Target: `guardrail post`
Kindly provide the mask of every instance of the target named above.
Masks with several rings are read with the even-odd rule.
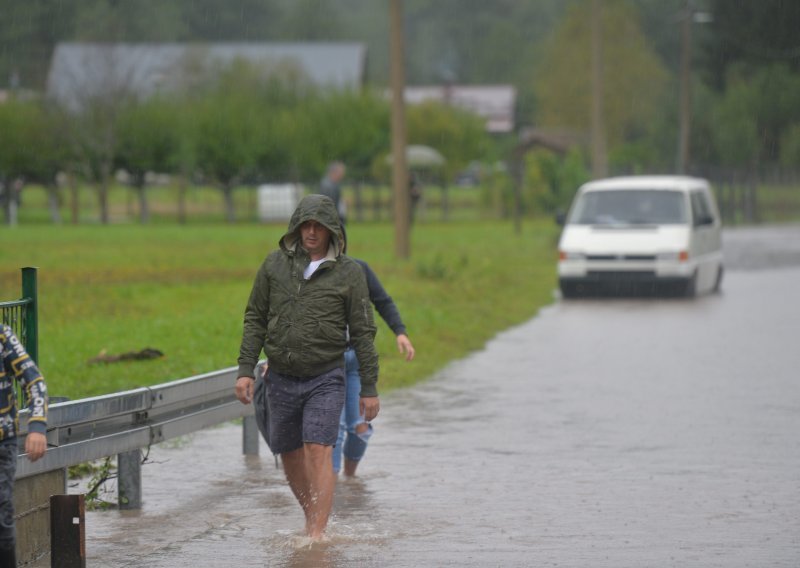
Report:
[[[243,453],[246,455],[259,455],[259,433],[255,416],[253,415],[248,415],[243,417]]]
[[[140,509],[142,504],[141,475],[141,451],[138,449],[132,451],[118,454],[118,505],[120,510],[125,510]]]
[[[39,364],[38,349],[38,301],[37,278],[37,267],[24,267],[22,270],[22,290],[23,298],[32,300],[25,308],[25,337],[24,339],[26,351],[34,362]]]

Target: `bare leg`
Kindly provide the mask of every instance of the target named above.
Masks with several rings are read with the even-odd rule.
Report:
[[[345,457],[343,461],[343,472],[346,477],[351,477],[355,476],[359,461],[349,459]],[[362,434],[369,429],[369,424],[362,422],[356,426],[356,434]]]
[[[281,454],[281,459],[286,477],[290,487],[293,493],[303,510],[306,520],[306,524],[308,524],[309,514],[309,501],[310,489],[308,479],[306,475],[305,452],[304,447],[293,451]]]
[[[336,477],[331,467],[332,453],[333,447],[317,444],[305,443],[305,454],[306,476],[309,482],[307,523],[306,525],[308,536],[315,540],[322,539],[332,508]]]
[[[315,540],[322,539],[332,508],[336,477],[330,465],[332,457],[332,446],[326,446],[318,444],[306,443],[303,448],[290,452],[281,454],[285,473],[291,489],[302,508],[306,519],[306,529],[308,536]]]

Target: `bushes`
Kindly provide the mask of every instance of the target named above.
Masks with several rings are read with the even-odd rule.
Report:
[[[575,192],[579,186],[590,178],[589,173],[586,168],[583,156],[579,150],[574,150],[562,157],[545,150],[536,150],[526,155],[525,168],[525,185],[527,198],[539,209],[549,213],[568,209]]]
[[[5,149],[0,157],[0,178],[23,178],[52,186],[59,170],[76,173],[97,187],[101,222],[109,222],[108,191],[115,168],[127,171],[140,203],[141,221],[147,222],[146,172],[179,175],[221,189],[229,222],[235,219],[231,188],[243,184],[252,185],[265,182],[301,182],[316,185],[328,162],[339,159],[348,165],[350,179],[360,181],[384,180],[385,168],[374,168],[390,151],[389,103],[379,92],[318,91],[296,74],[285,70],[281,76],[266,74],[243,61],[235,61],[209,82],[193,85],[192,92],[164,94],[145,100],[118,93],[85,101],[80,112],[52,108],[46,100],[0,105],[0,144]],[[491,143],[479,118],[440,104],[429,104],[410,111],[409,143],[428,143],[446,155],[449,178],[466,163],[483,157]],[[46,118],[49,111],[56,111],[60,119],[51,121]]]

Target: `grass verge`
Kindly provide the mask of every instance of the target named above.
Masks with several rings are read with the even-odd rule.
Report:
[[[79,398],[157,384],[235,365],[241,336],[242,315],[256,269],[284,232],[284,225],[222,225],[183,226],[161,225],[62,226],[38,225],[1,228],[3,245],[0,251],[0,300],[19,298],[19,267],[39,267],[40,321],[40,363],[52,396]],[[349,228],[349,253],[369,262],[399,307],[417,351],[417,359],[408,365],[397,352],[393,335],[381,320],[376,341],[381,358],[380,390],[384,391],[417,383],[452,361],[482,347],[495,333],[531,318],[540,307],[551,302],[555,279],[554,252],[558,229],[548,220],[527,222],[521,235],[514,234],[511,223],[498,221],[417,225],[413,231],[411,260],[395,261],[392,227],[386,224],[355,224]],[[113,355],[147,347],[159,349],[166,355],[160,359],[92,365],[88,361],[103,351]]]

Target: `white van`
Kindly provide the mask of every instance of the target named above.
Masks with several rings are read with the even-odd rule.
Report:
[[[627,291],[651,292],[674,291],[690,296],[719,289],[723,273],[723,262],[720,217],[714,196],[707,180],[682,176],[629,176],[610,178],[589,182],[580,187],[573,201],[559,241],[558,278],[563,297],[572,297],[590,292],[619,293]]]

